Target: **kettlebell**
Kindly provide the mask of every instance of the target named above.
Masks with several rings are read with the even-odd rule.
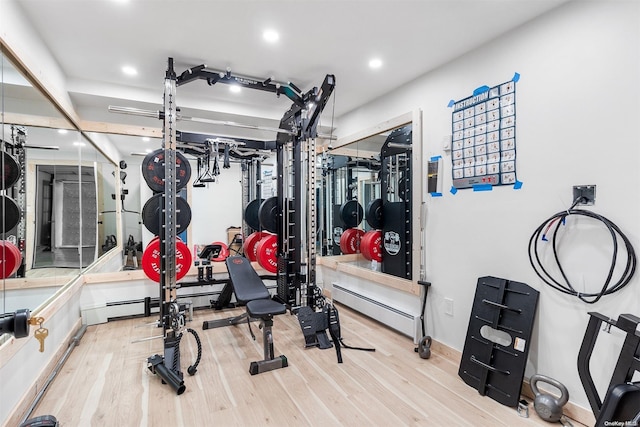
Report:
[[[566,404],[569,399],[569,394],[567,388],[558,381],[543,375],[535,374],[530,379],[530,387],[535,397],[534,404],[534,408],[537,414],[544,420],[550,422],[556,422],[560,420],[563,414],[562,407]],[[555,387],[559,390],[561,395],[557,398],[549,394],[542,393],[538,390],[537,383],[541,382],[549,384]]]
[[[431,355],[431,352],[430,347],[432,342],[432,338],[429,336],[425,336],[420,340],[417,351],[420,357],[424,359],[429,359]]]

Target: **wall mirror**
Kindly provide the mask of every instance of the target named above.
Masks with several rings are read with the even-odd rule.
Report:
[[[1,302],[3,313],[22,308],[35,309],[92,264],[111,247],[104,245],[106,235],[116,235],[119,221],[115,201],[110,199],[116,184],[115,165],[103,156],[86,137],[67,121],[53,103],[35,88],[4,49],[0,55],[2,121],[0,131],[5,175],[0,178],[3,214],[0,218],[3,262]],[[112,209],[115,213],[109,217],[99,218],[99,212]]]
[[[363,269],[382,273],[409,280],[417,279],[415,262],[420,260],[414,256],[414,246],[419,254],[419,231],[415,227],[420,215],[413,215],[416,204],[413,195],[420,199],[421,193],[419,167],[414,171],[415,158],[420,158],[420,153],[414,153],[416,142],[416,131],[420,136],[420,120],[414,120],[414,113],[408,113],[348,137],[339,139],[330,147],[325,147],[320,165],[322,212],[319,251],[323,256],[340,256],[342,262],[357,266]]]

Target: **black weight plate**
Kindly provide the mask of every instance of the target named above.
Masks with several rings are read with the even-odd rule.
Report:
[[[1,218],[2,224],[0,228],[4,234],[16,227],[20,220],[20,210],[17,204],[14,200],[9,197],[5,195],[0,195],[0,210],[2,214]]]
[[[365,216],[367,223],[374,229],[382,229],[383,223],[383,212],[382,199],[378,198],[371,201],[367,206]]]
[[[0,189],[4,190],[11,187],[19,180],[21,173],[20,167],[16,159],[7,152],[3,152],[3,162],[4,170],[2,179],[0,183]]]
[[[340,208],[340,217],[348,229],[358,226],[362,220],[363,216],[363,209],[361,205],[355,200],[350,200],[343,203]]]
[[[260,223],[258,214],[260,206],[263,203],[264,199],[254,199],[253,201],[249,202],[245,209],[244,214],[244,219],[248,226],[254,230],[259,231],[260,229]]]
[[[272,233],[276,233],[277,231],[278,201],[277,197],[272,197],[263,201],[260,206],[258,212],[259,221],[262,228],[267,231]]]
[[[142,219],[143,223],[148,230],[155,235],[158,236],[160,232],[162,198],[162,194],[154,194],[145,204],[142,211]],[[189,204],[182,197],[176,197],[176,232],[180,233],[188,227],[191,221],[192,215]]]
[[[407,191],[408,190],[407,185],[407,181],[405,177],[401,177],[398,181],[398,195],[401,200],[406,201]]]
[[[154,193],[164,192],[165,164],[164,160],[166,152],[162,149],[158,149],[146,155],[142,163],[142,174],[147,184]],[[191,175],[191,165],[182,153],[175,151],[176,163],[176,190],[178,191],[187,185]]]

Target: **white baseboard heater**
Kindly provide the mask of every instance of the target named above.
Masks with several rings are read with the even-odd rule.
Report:
[[[336,283],[332,283],[333,288],[331,296],[334,301],[341,303],[374,319],[410,337],[415,341],[420,331],[420,317],[388,305],[370,297],[350,289],[348,289]]]

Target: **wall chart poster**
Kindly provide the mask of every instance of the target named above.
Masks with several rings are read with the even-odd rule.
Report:
[[[515,92],[515,79],[493,87],[485,86],[475,90],[472,96],[453,103],[452,122],[452,164],[453,186],[458,189],[487,187],[501,185],[512,185],[516,183]]]

